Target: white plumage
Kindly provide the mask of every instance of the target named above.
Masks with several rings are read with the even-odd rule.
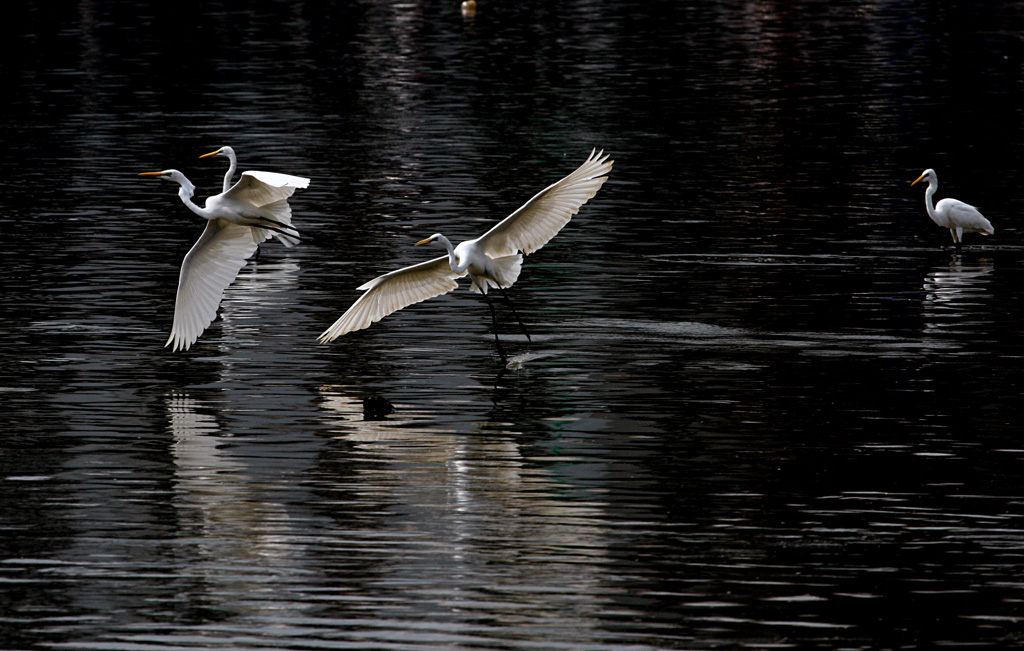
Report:
[[[158,172],[147,172],[139,175],[163,178],[180,184],[179,197],[191,211],[207,220],[203,233],[184,258],[180,273],[171,333],[165,345],[173,345],[173,351],[189,349],[214,319],[225,290],[261,243],[273,236],[289,247],[299,244],[299,234],[291,223],[291,209],[287,201],[297,188],[307,188],[310,179],[269,172],[245,171],[238,182],[220,194],[209,197],[202,208],[191,201],[195,187],[180,171],[172,169]]]
[[[365,328],[389,314],[415,303],[452,291],[458,287],[457,279],[469,275],[472,281],[471,290],[485,295],[490,287],[506,288],[514,283],[519,275],[523,257],[541,248],[564,227],[588,200],[594,196],[606,180],[614,161],[608,160],[609,156],[595,150],[578,169],[535,195],[524,205],[476,239],[465,241],[454,247],[444,235],[437,233],[416,244],[439,244],[447,249],[446,255],[382,275],[358,287],[365,293],[332,325],[318,337],[321,343],[329,342],[347,333]]]
[[[973,232],[989,236],[995,232],[991,222],[983,216],[978,209],[973,206],[956,199],[948,198],[942,199],[933,207],[932,202],[934,194],[938,187],[937,175],[933,169],[927,169],[910,185],[912,186],[923,180],[928,180],[928,186],[926,193],[926,209],[929,216],[938,226],[949,229],[955,246],[959,249],[962,245],[962,235],[966,232]]]

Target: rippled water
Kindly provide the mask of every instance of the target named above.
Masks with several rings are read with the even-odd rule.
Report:
[[[1020,158],[1024,11],[947,2],[927,9],[890,3],[482,2],[476,19],[462,19],[456,2],[251,3],[237,12],[206,6],[84,2],[58,9],[31,2],[14,10],[19,59],[4,66],[0,216],[5,232],[0,387],[0,647],[14,649],[584,649],[1020,647],[1024,628],[1024,512],[1020,328],[1024,253],[1015,208]],[[412,243],[439,230],[457,239],[473,236],[582,162],[594,146],[617,160],[609,182],[549,246],[529,257],[511,296],[532,331],[529,343],[503,309],[501,332],[513,364],[500,369],[485,303],[465,289],[416,305],[324,347],[314,340],[359,295],[358,284],[424,257]],[[294,250],[268,243],[226,293],[218,318],[187,354],[165,350],[179,266],[202,226],[180,203],[172,186],[135,175],[176,166],[190,176],[202,198],[218,189],[225,168],[197,156],[227,143],[239,152],[240,166],[309,176],[313,183],[293,198],[294,221],[308,238]],[[978,205],[997,227],[992,238],[968,235],[962,254],[926,217],[915,178],[927,166],[939,171],[940,192]],[[367,418],[385,400],[394,411]]]

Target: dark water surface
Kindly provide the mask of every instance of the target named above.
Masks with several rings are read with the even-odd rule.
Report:
[[[470,21],[449,2],[249,3],[238,12],[203,3],[24,3],[7,16],[17,57],[4,62],[0,143],[3,320],[0,335],[0,647],[7,649],[593,649],[1022,647],[1024,638],[1024,376],[1021,341],[1024,259],[1017,207],[1024,168],[1024,11],[1019,3],[761,2],[487,2]],[[458,239],[474,236],[583,161],[594,146],[617,160],[608,183],[555,240],[529,258],[511,296],[533,332],[530,344],[509,319],[502,326],[513,367],[500,370],[484,302],[464,290],[405,309],[369,329],[321,347],[315,338],[359,296],[356,286],[386,271],[436,255],[411,245],[438,230]],[[293,198],[294,221],[308,238],[293,250],[269,242],[227,291],[218,319],[186,354],[163,348],[171,323],[178,266],[202,227],[168,185],[135,174],[178,167],[208,196],[220,188],[224,162],[197,157],[227,143],[239,151],[240,167],[309,176],[313,183]],[[943,195],[977,204],[996,226],[995,237],[968,235],[961,255],[926,217],[921,188],[908,186],[927,167],[937,168]],[[362,401],[377,395],[395,406],[385,420],[365,420]]]

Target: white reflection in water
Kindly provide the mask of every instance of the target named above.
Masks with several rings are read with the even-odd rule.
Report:
[[[964,263],[961,255],[955,255],[949,265],[935,269],[927,274],[924,279],[925,298],[923,304],[923,311],[925,322],[924,331],[928,334],[938,334],[966,330],[973,330],[988,325],[988,321],[981,320],[979,315],[988,312],[981,308],[990,283],[994,267],[992,261],[985,259],[972,263]]]
[[[259,336],[259,327],[266,319],[267,314],[276,309],[280,309],[280,305],[295,288],[297,282],[296,275],[299,268],[297,264],[288,260],[280,260],[272,262],[250,262],[241,272],[225,293],[221,305],[220,312],[226,339],[241,340]],[[270,243],[264,243],[263,247],[274,246]]]
[[[165,397],[170,430],[174,438],[171,450],[173,455],[175,488],[172,502],[185,537],[194,541],[194,556],[189,564],[189,573],[201,576],[204,582],[203,597],[223,602],[217,605],[242,613],[272,611],[279,613],[287,602],[252,597],[269,592],[274,582],[268,578],[281,573],[282,566],[296,565],[296,554],[302,555],[303,546],[295,544],[294,539],[298,532],[283,504],[268,493],[264,483],[249,473],[245,464],[233,456],[211,406],[194,399],[186,392],[175,391]]]
[[[559,627],[575,628],[587,639],[585,631],[596,628],[597,614],[607,606],[610,589],[603,583],[609,564],[610,533],[607,529],[603,502],[572,498],[571,487],[559,481],[550,468],[529,464],[511,433],[462,435],[443,429],[432,414],[396,404],[396,415],[383,420],[363,420],[363,401],[347,395],[344,386],[320,386],[325,422],[335,435],[355,444],[354,459],[360,460],[358,474],[348,479],[362,499],[378,502],[388,518],[386,543],[396,547],[388,556],[385,583],[401,585],[406,594],[423,592],[422,609],[440,609],[463,627],[478,626],[480,616],[495,617],[501,627],[533,617],[537,623],[559,612]],[[413,536],[411,547],[400,532]]]
[[[289,260],[275,258],[287,254],[277,250],[270,252],[264,251],[261,255],[265,258],[274,257],[272,261],[248,263],[225,293],[219,310],[221,326],[220,332],[207,332],[205,336],[216,338],[216,344],[221,353],[222,367],[221,376],[223,380],[233,379],[233,369],[237,362],[233,358],[240,348],[260,347],[264,366],[273,363],[267,356],[292,354],[289,350],[273,345],[276,334],[284,340],[293,332],[287,321],[293,313],[290,307],[294,300],[299,265]],[[281,249],[270,242],[266,242],[263,247]]]

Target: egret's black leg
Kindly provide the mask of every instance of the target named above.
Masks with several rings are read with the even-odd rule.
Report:
[[[492,302],[486,294],[482,294],[489,308],[492,315],[493,328],[497,350],[502,361],[503,365],[507,365],[507,358],[501,345],[498,333],[498,327],[495,309]]]
[[[519,316],[511,300],[506,291],[502,286],[498,286],[499,289],[510,307],[513,314],[519,323],[528,341],[533,342],[523,320]]]
[[[259,223],[261,224],[253,224],[253,226],[298,239],[302,238],[297,231],[293,232],[289,232],[276,227],[265,224]]]
[[[268,226],[260,226],[275,231],[290,235],[298,235],[298,230],[293,226],[264,216],[260,216],[259,219],[277,227],[276,229]],[[292,233],[287,233],[283,229],[288,229],[294,232]]]
[[[960,252],[962,248],[962,235],[960,231],[956,228],[951,228],[950,230],[956,252]]]

